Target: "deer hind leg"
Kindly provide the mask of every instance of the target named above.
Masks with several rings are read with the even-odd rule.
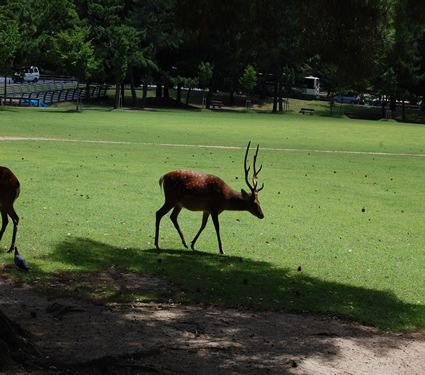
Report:
[[[195,237],[191,242],[191,249],[194,250],[195,250],[194,247],[195,243],[203,230],[204,230],[205,227],[209,217],[209,213],[208,212],[204,212],[203,215],[201,227]]]
[[[2,223],[2,227],[0,231],[0,241],[2,237],[8,224],[8,213],[11,218],[14,226],[13,231],[12,241],[10,249],[7,251],[9,252],[13,251],[15,246],[17,230],[18,228],[19,218],[12,206],[12,207],[7,208],[3,206],[1,207]]]
[[[5,210],[1,205],[0,208],[0,209],[2,217],[2,226],[0,232],[0,241],[2,237],[8,224],[8,219],[7,214]]]
[[[155,245],[156,249],[160,250],[159,243],[159,230],[160,222],[163,216],[169,212],[174,206],[174,204],[172,204],[165,202],[163,206],[156,212],[156,224],[155,241]]]
[[[16,238],[18,227],[19,220],[19,216],[18,216],[13,208],[13,206],[9,214],[12,219],[14,225],[12,241],[11,246],[8,252],[10,252],[9,253],[13,251],[15,247]]]
[[[180,228],[178,223],[177,218],[182,208],[181,206],[177,205],[174,209],[170,217],[170,218],[179,234],[183,244],[185,248],[188,248],[186,241],[182,232]]]

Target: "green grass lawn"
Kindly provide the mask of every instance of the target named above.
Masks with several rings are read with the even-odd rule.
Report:
[[[11,254],[6,254],[13,232],[10,224],[0,244],[0,270],[3,275],[37,286],[50,293],[66,293],[108,302],[132,299],[232,306],[329,314],[393,331],[425,331],[425,273],[423,164],[425,160],[425,127],[421,125],[294,114],[244,113],[170,110],[132,111],[86,110],[80,114],[68,109],[27,109],[1,108],[1,137],[19,137],[23,140],[0,140],[0,164],[12,169],[22,184],[22,193],[14,206],[21,217],[17,245],[32,269],[28,274],[17,271]],[[161,222],[160,241],[163,251],[154,250],[155,213],[165,200],[157,182],[160,176],[176,168],[194,169],[219,176],[235,189],[245,188],[243,165],[245,148],[249,140],[261,146],[257,162],[264,164],[258,180],[266,185],[259,197],[265,217],[262,221],[246,212],[225,212],[220,216],[221,236],[226,256],[219,255],[215,231],[211,220],[197,242],[195,252],[184,248],[170,220],[165,216]],[[170,281],[171,287],[161,292],[125,293],[116,282],[103,276],[112,267],[128,272],[155,274]],[[201,214],[183,210],[178,220],[187,240],[191,240],[201,225]]]

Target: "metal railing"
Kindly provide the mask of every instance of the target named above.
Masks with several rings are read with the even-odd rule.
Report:
[[[75,84],[68,84],[61,82],[57,82],[53,83],[35,83],[13,84],[6,86],[6,96],[4,96],[4,89],[0,89],[0,104],[5,105],[35,105],[40,106],[44,104],[48,105],[61,102],[71,101],[75,101],[79,98],[83,100],[87,99],[87,90],[86,86],[82,87]],[[108,85],[90,85],[88,91],[88,95],[91,100],[108,97],[107,96]]]

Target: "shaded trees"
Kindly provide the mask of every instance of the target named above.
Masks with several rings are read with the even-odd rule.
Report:
[[[55,40],[58,33],[72,27],[78,23],[78,17],[72,0],[40,0],[36,3],[29,0],[19,0],[13,2],[14,12],[14,16],[19,27],[19,32],[21,36],[21,40],[20,47],[16,54],[16,59],[15,63],[21,65],[35,65],[42,66],[44,70],[54,70],[58,67],[55,57]]]
[[[391,13],[391,1],[387,0],[340,1],[336,0],[304,0],[300,17],[300,21],[303,27],[303,41],[306,50],[312,55],[320,55],[319,63],[328,66],[328,71],[332,72],[340,88],[355,85],[365,85],[370,78],[374,75],[380,66],[380,62],[388,47],[390,32],[388,26]]]
[[[224,80],[223,74],[229,66],[239,63],[237,58],[240,50],[240,40],[244,30],[242,26],[247,3],[241,0],[230,1],[222,0],[201,0],[195,3],[188,0],[181,0],[177,2],[176,13],[176,26],[181,30],[185,41],[184,45],[186,49],[195,59],[191,61],[194,63],[193,70],[196,71],[196,67],[203,61],[208,61],[214,68],[209,87],[210,89],[207,96],[206,105],[209,109],[209,104],[219,78]],[[232,78],[237,82],[239,74]]]
[[[0,41],[1,39],[0,48],[0,70],[5,76],[5,80],[4,95],[6,98],[7,86],[7,76],[9,73],[12,74],[11,69],[14,63],[16,51],[17,51],[21,42],[21,38],[16,21],[8,19],[2,14],[0,14]]]
[[[7,76],[8,73],[12,74],[13,70],[25,65],[36,65],[43,66],[45,70],[57,68],[56,60],[54,54],[56,37],[59,32],[73,26],[78,20],[72,1],[64,0],[40,0],[36,4],[29,0],[20,0],[16,1],[2,1],[0,12],[0,70]],[[6,78],[5,91],[4,95],[6,96],[6,90],[7,80]]]
[[[138,49],[131,53],[129,63],[129,74],[130,82],[138,82],[142,81],[144,90],[141,106],[143,107],[146,100],[147,85],[150,78],[154,77],[158,83],[163,82],[167,84],[174,84],[176,78],[174,74],[177,51],[181,40],[178,32],[175,27],[175,1],[171,0],[134,0],[130,7],[129,20],[129,24],[140,32]],[[135,101],[134,92],[133,93],[133,102]]]
[[[257,73],[251,65],[248,65],[245,70],[243,75],[240,77],[239,82],[243,89],[244,88],[247,92],[247,96],[249,101],[252,90],[256,87],[257,81]],[[246,107],[248,108],[248,103]]]
[[[391,91],[386,93],[391,96],[391,102],[390,109],[395,111],[396,99],[402,101],[402,118],[405,122],[405,112],[404,101],[409,100],[416,101],[416,97],[420,95],[425,77],[425,72],[420,65],[424,63],[424,59],[420,49],[420,44],[423,39],[425,30],[425,16],[422,11],[422,3],[416,0],[398,0],[395,5],[391,24],[394,42],[385,60],[384,72],[383,77],[384,83]]]
[[[280,111],[282,107],[282,81],[283,69],[285,66],[294,67],[300,63],[300,47],[298,39],[300,34],[299,19],[299,2],[290,0],[281,1],[277,0],[266,1],[262,0],[252,0],[246,20],[246,27],[248,31],[246,37],[251,43],[251,50],[257,69],[268,77],[267,80],[274,81],[274,97],[273,112],[278,111],[278,99]]]
[[[391,84],[397,85],[390,95],[406,99],[419,94],[425,70],[423,32],[424,18],[420,0],[297,0],[201,0],[194,2],[187,0],[94,0],[87,2],[80,0],[41,0],[36,4],[30,0],[2,1],[0,29],[4,42],[0,49],[2,71],[10,69],[12,63],[38,65],[44,70],[57,70],[66,66],[69,74],[76,75],[65,60],[77,62],[85,54],[87,60],[90,47],[94,47],[91,59],[95,58],[98,68],[95,72],[82,74],[82,78],[116,83],[115,108],[120,106],[120,86],[127,81],[131,84],[134,105],[145,105],[137,102],[135,89],[141,82],[144,86],[144,99],[148,81],[155,81],[160,87],[194,85],[200,62],[209,62],[214,68],[208,87],[207,108],[214,89],[233,91],[237,89],[244,68],[249,64],[262,75],[262,81],[274,86],[274,111],[281,110],[284,67],[300,74],[307,65],[311,67],[309,74],[316,73],[331,90],[340,90],[345,87],[363,89],[370,86],[371,82],[379,83],[382,91],[382,80],[391,75]],[[90,35],[83,36],[84,42],[80,44],[70,40],[84,29],[90,30]],[[63,55],[59,60],[54,58],[53,52]]]
[[[98,65],[94,55],[94,50],[89,39],[89,30],[81,27],[75,27],[75,28],[62,31],[58,34],[56,48],[60,63],[65,72],[69,75],[76,78],[79,82],[82,81],[87,83],[87,97],[89,97],[89,91],[88,80],[94,73]],[[79,108],[79,98],[77,98],[77,111]]]
[[[20,46],[21,40],[21,35],[20,35],[18,22],[14,19],[13,14],[13,10],[7,7],[3,7],[0,13],[0,41],[1,39],[0,48],[0,68],[3,73],[8,73],[13,65],[16,53]]]
[[[139,39],[140,32],[124,23],[128,14],[127,3],[116,0],[111,0],[107,2],[100,0],[93,0],[87,4],[87,16],[86,23],[90,26],[96,50],[96,55],[102,69],[98,72],[98,76],[104,75],[100,77],[102,81],[109,80],[115,83],[116,88],[114,104],[114,108],[119,108],[121,104],[121,84],[127,72],[128,66],[128,60],[130,52]]]

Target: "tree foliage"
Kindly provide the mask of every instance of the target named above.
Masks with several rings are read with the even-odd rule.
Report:
[[[57,42],[56,46],[57,52],[61,66],[68,75],[76,78],[80,81],[87,81],[94,73],[98,65],[97,61],[94,54],[94,49],[89,39],[89,30],[81,27],[75,27],[75,28],[62,31],[58,34],[56,41]]]
[[[213,75],[213,66],[208,62],[202,62],[199,64],[198,83],[200,88],[205,89],[209,87],[211,79]]]
[[[378,69],[382,58],[385,54],[390,42],[391,30],[389,26],[391,14],[391,0],[351,0],[347,1],[329,0],[304,0],[300,15],[300,19],[303,29],[303,42],[307,51],[311,54],[320,56],[320,63],[334,68],[330,69],[336,77],[339,87],[357,85],[367,82]]]
[[[217,89],[233,92],[237,87],[246,66],[255,66],[261,76],[257,86],[261,94],[274,85],[275,107],[282,94],[289,68],[297,76],[305,73],[317,75],[329,90],[348,88],[362,90],[372,87],[391,96],[406,99],[423,95],[425,67],[424,14],[421,0],[234,0],[200,0],[196,2],[185,0],[92,0],[88,2],[81,0],[1,0],[0,29],[2,43],[0,47],[0,68],[5,72],[13,66],[38,65],[44,71],[68,73],[81,79],[116,83],[116,107],[119,103],[120,88],[123,83],[130,83],[133,89],[141,83],[146,87],[151,80],[166,87],[173,85],[192,84],[198,77],[198,66],[207,60],[213,69],[207,85],[209,89],[207,102]],[[391,75],[391,82],[384,82]]]
[[[1,42],[0,47],[0,68],[4,73],[8,73],[13,65],[16,53],[18,49],[21,42],[21,38],[19,32],[17,24],[13,20],[8,22],[1,22],[0,27],[0,38]]]
[[[256,86],[257,82],[257,73],[252,65],[248,65],[245,70],[243,75],[240,77],[239,82],[244,89],[248,91],[248,97],[250,93]]]

